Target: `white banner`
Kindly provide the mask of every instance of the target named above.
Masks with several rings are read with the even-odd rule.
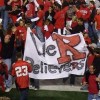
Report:
[[[69,75],[70,74],[83,75],[85,70],[85,65],[87,57],[88,51],[87,47],[86,49],[86,44],[84,40],[83,35],[80,33],[72,35],[66,35],[68,36],[63,35],[59,35],[55,33],[53,33],[51,37],[48,38],[45,42],[46,43],[41,43],[37,37],[33,34],[29,28],[28,27],[27,34],[26,43],[25,43],[24,60],[28,61],[27,60],[31,62],[33,68],[33,72],[30,75],[31,78],[40,79],[54,79],[68,77]]]

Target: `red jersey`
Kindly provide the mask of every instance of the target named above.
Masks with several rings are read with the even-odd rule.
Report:
[[[55,24],[55,28],[58,29],[58,28],[63,29],[65,25],[65,14],[63,10],[58,12],[57,12],[54,17],[55,21],[56,20]]]
[[[94,94],[98,94],[99,90],[97,84],[98,86],[97,80],[96,82],[96,77],[98,77],[94,74],[89,74],[89,76],[88,77],[84,76],[82,79],[82,83],[86,82],[86,79],[88,79],[88,89],[89,93]]]
[[[43,27],[43,24],[44,12],[43,10],[39,10],[37,14],[37,17],[39,17],[39,19],[36,24],[37,26],[42,27]]]
[[[43,0],[37,0],[37,3],[40,5],[44,5],[44,4]]]
[[[69,7],[67,6],[62,9],[62,10],[65,15]]]
[[[47,38],[49,38],[51,35],[54,29],[54,28],[53,24],[49,24],[48,27],[48,31],[43,30],[44,36]]]
[[[32,69],[31,65],[27,62],[22,60],[19,60],[15,62],[12,66],[12,68],[11,75],[16,77],[16,84],[17,84],[19,88],[28,88],[29,86],[29,72],[33,71],[32,70]]]
[[[0,0],[0,7],[5,5],[4,2],[4,0]]]
[[[89,67],[91,67],[89,66],[93,64],[94,56],[95,55],[90,54],[89,55],[87,59],[87,66]]]
[[[96,75],[92,74],[94,75],[91,74],[89,77],[88,81],[89,81],[88,89],[89,93],[96,94],[98,94],[98,90],[99,91],[97,87]]]
[[[79,10],[75,12],[77,13],[76,14],[77,18],[82,18],[82,14],[80,10]]]
[[[5,75],[5,78],[8,79],[8,68],[6,64],[2,62],[1,64],[0,62],[0,74],[1,76]]]
[[[72,21],[71,28],[73,28],[77,26],[78,25],[77,21]]]
[[[0,62],[0,86],[2,86],[2,90],[4,93],[5,89],[5,85],[4,84],[5,78],[8,79],[8,69],[7,65],[2,62],[1,64]],[[4,76],[5,76],[5,77],[4,78]]]
[[[26,16],[27,18],[31,18],[34,17],[35,13],[35,6],[33,2],[31,2],[27,4],[26,7],[27,8],[26,12]]]
[[[84,9],[84,7],[80,7],[80,11],[82,15],[82,19],[83,17],[84,21],[88,21],[88,20],[90,16],[90,12],[89,8],[85,7]]]
[[[11,5],[13,10],[15,8],[17,7],[15,6],[21,6],[21,0],[17,0],[19,1],[14,2],[16,1],[12,1]],[[17,15],[14,15],[10,14],[10,18],[12,19],[13,23],[16,23],[17,17]]]
[[[97,27],[96,27],[99,31],[100,29],[100,14],[95,15],[95,18],[94,19],[97,23]]]
[[[53,4],[49,1],[45,1],[44,6],[44,12],[48,11],[49,7]]]
[[[26,40],[26,38],[27,28],[24,26],[18,26],[17,28],[17,32],[16,37],[17,35],[19,39],[22,40]]]

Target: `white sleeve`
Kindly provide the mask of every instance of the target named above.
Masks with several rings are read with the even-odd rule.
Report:
[[[58,4],[62,5],[61,0],[55,0]]]
[[[0,17],[0,25],[2,23],[2,19]]]
[[[37,8],[39,7],[39,5],[37,1],[38,0],[33,0],[34,3]]]
[[[40,20],[39,19],[39,17],[37,17],[30,20],[33,22]]]
[[[22,17],[19,17],[19,19],[18,17],[16,21],[18,22],[21,18],[22,20]]]
[[[46,25],[44,25],[44,30],[47,31],[48,31],[48,26]]]

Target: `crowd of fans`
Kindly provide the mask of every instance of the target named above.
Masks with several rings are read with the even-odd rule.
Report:
[[[48,38],[53,32],[57,32],[59,34],[63,35],[76,34],[81,32],[83,35],[89,50],[89,55],[87,61],[86,70],[90,69],[88,67],[93,64],[96,67],[97,73],[100,73],[100,46],[100,8],[96,8],[95,3],[93,0],[90,1],[88,5],[85,1],[86,0],[0,0],[0,18],[1,16],[0,23],[0,38],[1,36],[0,43],[0,55],[2,59],[1,63],[2,61],[3,66],[7,66],[9,72],[11,69],[11,65],[16,59],[16,52],[20,52],[24,53],[24,46],[26,38],[27,31],[27,27],[30,27],[34,34],[38,37],[41,42],[45,42],[45,39],[49,39]],[[6,91],[10,91],[8,89],[11,87],[12,83],[12,77],[8,72],[8,75],[6,75],[7,81],[6,79]],[[0,72],[0,75],[2,75],[5,73]],[[0,83],[2,86],[3,84],[4,83]],[[4,88],[3,86],[3,92],[5,89]]]

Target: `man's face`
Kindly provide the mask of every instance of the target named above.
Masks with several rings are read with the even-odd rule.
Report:
[[[80,20],[77,20],[78,24],[78,25],[82,25],[84,23]]]
[[[97,12],[97,14],[100,14],[100,9],[98,9]]]
[[[10,41],[10,35],[6,35],[4,39],[4,42],[7,43]]]
[[[19,22],[20,26],[24,26],[24,22],[22,21]]]
[[[89,72],[92,74],[94,74],[95,69],[94,69],[92,65],[89,67]]]

